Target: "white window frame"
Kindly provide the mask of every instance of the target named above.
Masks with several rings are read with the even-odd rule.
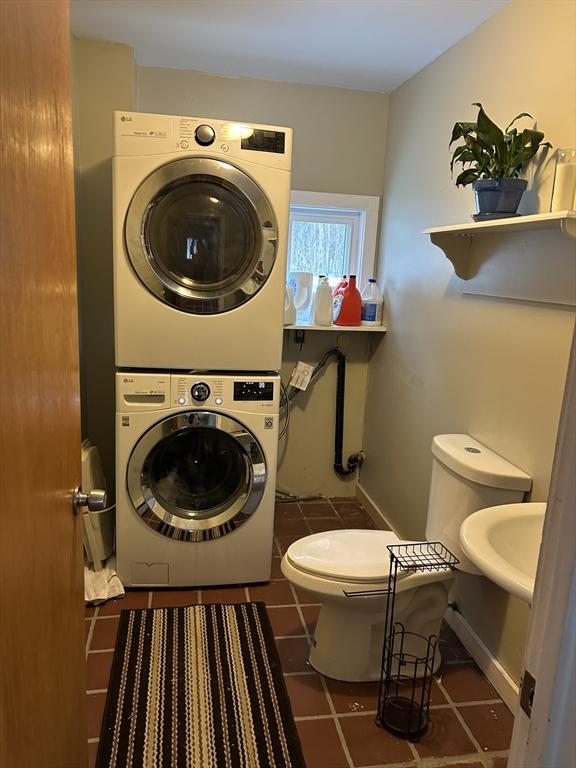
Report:
[[[352,224],[352,235],[350,247],[351,267],[356,270],[350,272],[357,275],[357,283],[361,289],[375,273],[378,220],[380,201],[379,196],[372,196],[292,190],[290,200],[290,222],[294,213],[298,220],[319,221],[324,208],[326,212],[326,221],[330,222]],[[345,215],[355,213],[355,217]]]

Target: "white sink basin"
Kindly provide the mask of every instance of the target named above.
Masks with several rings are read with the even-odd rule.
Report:
[[[469,516],[463,523],[460,529],[460,542],[465,553],[479,570],[486,576],[504,589],[528,603],[532,602],[535,577],[542,535],[546,504],[534,502],[501,505],[482,509]]]

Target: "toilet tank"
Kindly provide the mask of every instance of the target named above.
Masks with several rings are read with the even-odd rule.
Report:
[[[440,541],[461,561],[457,569],[476,574],[481,573],[464,554],[459,541],[459,530],[464,519],[477,510],[486,507],[523,501],[525,493],[531,488],[532,480],[529,475],[469,436],[461,434],[436,435],[432,442],[433,461],[426,529],[426,540],[431,541]]]

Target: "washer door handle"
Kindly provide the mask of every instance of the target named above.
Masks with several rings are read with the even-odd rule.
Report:
[[[73,497],[73,508],[75,514],[82,514],[82,507],[87,507],[89,511],[101,511],[107,508],[107,495],[106,491],[98,489],[94,489],[87,493],[82,492],[81,486],[74,490]]]

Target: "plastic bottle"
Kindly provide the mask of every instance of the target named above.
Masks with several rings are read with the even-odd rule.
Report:
[[[382,324],[383,306],[383,298],[379,290],[375,279],[371,278],[361,294],[362,302],[362,307],[361,324],[368,326],[378,326]]]
[[[296,311],[292,289],[290,285],[286,284],[285,289],[285,296],[284,319],[284,325],[294,325],[296,322]]]
[[[342,295],[342,301],[338,315],[334,322],[337,326],[361,326],[362,298],[356,286],[356,276],[350,274],[348,284]]]
[[[321,326],[331,326],[333,317],[333,302],[332,291],[326,276],[321,276],[320,281],[316,290],[314,309],[314,324]]]

